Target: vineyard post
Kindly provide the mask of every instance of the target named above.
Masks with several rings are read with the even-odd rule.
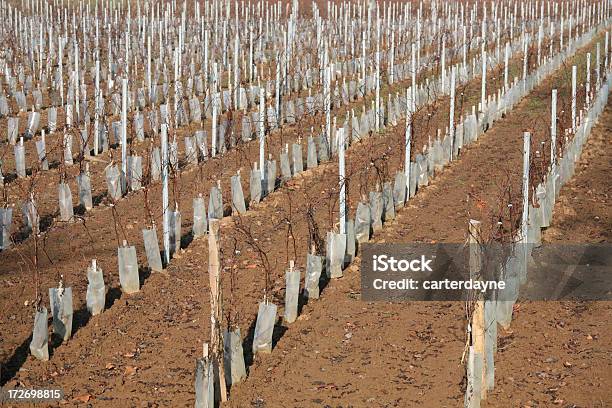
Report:
[[[218,127],[217,124],[220,106],[219,105],[221,95],[218,89],[218,66],[216,62],[213,65],[213,81],[211,91],[212,114],[211,149],[211,156],[215,158],[217,151],[217,141],[218,137],[217,132]]]
[[[486,383],[485,350],[485,330],[484,301],[481,293],[477,293],[475,299],[471,325],[472,335],[472,343],[475,355],[481,363],[481,370],[474,373],[474,379],[475,383],[481,385],[475,389],[480,389],[480,395],[476,395],[476,398],[486,399],[487,390]],[[481,280],[482,276],[482,249],[480,248],[481,242],[481,221],[469,220],[469,267],[470,279],[475,280]]]
[[[483,3],[483,18],[481,24],[481,44],[484,50],[485,44],[487,44],[487,19],[486,21],[487,16],[487,12],[486,3]]]
[[[232,79],[233,78],[232,65],[229,61],[229,57],[228,55],[227,76],[227,91],[229,95],[228,101],[227,105],[225,102],[225,98],[222,97],[222,103],[224,104],[227,111],[231,110],[235,106],[234,101],[235,84],[233,84]],[[223,147],[220,145],[220,149],[222,152]]]
[[[588,107],[590,103],[590,90],[591,74],[590,70],[591,62],[591,54],[589,51],[586,56],[586,83],[585,87],[586,93],[586,105],[588,109]]]
[[[111,36],[109,33],[108,38],[108,43],[107,47],[108,53],[107,51],[108,65],[108,73],[112,72],[112,55],[111,48],[112,50],[111,41]],[[114,82],[111,76],[109,75],[107,79],[107,88],[109,92],[112,88]]]
[[[606,31],[605,35],[604,50],[604,70],[607,70],[609,67],[608,63],[609,61],[609,31]]]
[[[372,2],[368,3],[367,14],[367,26],[366,33],[368,37],[368,44],[370,47],[371,42],[370,37],[371,30],[372,8]]]
[[[362,52],[361,77],[362,85],[364,90],[363,93],[365,93],[366,75],[366,35],[365,31],[363,32],[362,33]]]
[[[174,55],[175,60],[174,63],[174,89],[175,87],[174,98],[175,102],[174,109],[174,113],[175,127],[178,128],[180,121],[179,123],[180,116],[179,112],[180,108],[180,99],[181,95],[180,86],[180,45],[176,49]]]
[[[380,25],[379,10],[377,6],[377,24],[376,51],[375,58],[376,56],[375,67],[376,72],[375,75],[376,86],[375,93],[375,125],[376,131],[380,130],[380,94]]]
[[[395,30],[391,30],[391,48],[389,58],[390,59],[389,64],[390,68],[389,69],[389,79],[388,81],[390,85],[392,85],[394,81],[394,65],[395,43]]]
[[[571,47],[572,43],[573,43],[572,38],[573,19],[573,14],[571,14],[569,15],[568,26],[568,47]]]
[[[277,54],[276,76],[275,85],[275,111],[277,126],[280,126],[281,94],[281,64],[280,62],[282,57],[279,51]],[[262,178],[263,176],[263,167],[262,169]]]
[[[220,327],[222,312],[222,292],[220,276],[219,236],[219,220],[215,219],[211,219],[209,223],[209,283],[210,287],[211,319],[211,340],[213,357],[218,365],[220,392],[222,402],[227,401],[227,394],[225,378],[225,371],[223,353],[223,339]]]
[[[523,243],[527,243],[528,222],[529,200],[529,177],[530,155],[530,132],[524,132],[523,137],[523,169],[522,190],[523,194],[522,205],[522,210],[521,233]]]
[[[525,90],[526,84],[527,73],[528,67],[528,37],[525,33],[523,43],[523,72],[522,74],[523,86]]]
[[[249,26],[249,84],[252,83],[254,77],[253,72],[253,67],[254,63],[253,58],[253,31],[252,26]]]
[[[598,42],[596,46],[596,67],[595,72],[596,70],[596,92],[598,91],[601,85],[601,78],[600,63],[601,65],[600,58],[600,43]]]
[[[561,15],[560,26],[560,37],[559,42],[560,40],[559,52],[562,52],[564,45],[564,23],[564,19],[563,15]]]
[[[263,18],[261,15],[259,18],[259,33],[258,38],[259,36],[258,47],[259,54],[260,56],[263,52],[263,37],[264,39],[263,30]]]
[[[508,70],[509,62],[510,46],[509,42],[506,42],[505,48],[504,63],[504,90],[507,91],[508,89]]]
[[[556,147],[557,127],[556,123],[557,119],[557,89],[552,89],[551,112],[551,167],[554,169],[556,165]]]
[[[263,86],[260,86],[259,91],[260,91],[259,98],[259,163],[261,171],[261,176],[263,180],[264,175],[265,163],[265,92]]]
[[[496,18],[494,19],[495,23],[495,29],[496,53],[496,59],[498,60],[500,56],[500,28],[501,24],[500,20]],[[496,15],[497,13],[497,9],[495,9]]]
[[[152,98],[152,80],[151,53],[151,35],[147,33],[147,86],[148,98],[150,102]]]
[[[80,59],[79,51],[79,47],[78,43],[75,37],[74,42],[74,59],[75,57],[74,66],[74,71],[75,103],[76,114],[77,124],[79,123],[81,116],[79,105],[80,104],[79,97],[80,84],[79,79],[79,57]]]
[[[463,72],[467,72],[467,28],[465,24],[463,27],[463,31],[462,36],[463,34],[462,53],[462,58]]]
[[[44,44],[44,38],[45,40],[43,33],[44,26],[42,23],[39,28],[39,48],[38,53],[39,71],[38,80],[41,81],[42,79],[42,75],[43,65],[42,61]]]
[[[416,103],[416,95],[417,89],[416,85],[417,63],[417,54],[416,47],[413,42],[411,45],[411,84],[410,88],[411,92],[412,103]],[[409,109],[412,107],[408,104],[407,108]]]
[[[554,21],[549,21],[550,24],[550,38],[549,55],[549,59],[552,59],[553,57],[553,53],[554,33]],[[549,20],[550,20],[550,14],[549,16]]]
[[[339,229],[340,234],[346,234],[346,217],[347,213],[346,202],[346,183],[345,160],[345,143],[344,128],[337,129],[338,156],[339,160],[339,186],[340,190],[339,201],[340,224]]]
[[[100,134],[99,125],[99,111],[98,102],[100,95],[100,63],[99,59],[96,59],[95,66],[95,82],[94,105],[94,156],[98,155],[99,149],[99,132]]]
[[[170,261],[170,245],[169,222],[169,213],[168,180],[168,130],[167,125],[165,122],[161,127],[161,162],[162,172],[161,176],[162,180],[162,207],[163,241],[165,262],[167,266]]]
[[[450,101],[449,124],[450,149],[450,162],[453,158],[454,144],[454,140],[455,126],[454,122],[455,100],[455,66],[451,67],[450,90]]]
[[[537,65],[540,66],[541,62],[541,50],[543,35],[543,29],[542,20],[540,20],[540,24],[538,29],[537,48]]]
[[[130,31],[129,26],[129,19],[128,17],[127,24],[127,29],[125,33],[125,77],[128,78],[130,73],[129,66],[129,62],[130,50],[129,43],[130,39],[129,34]],[[129,7],[129,2],[128,5]]]
[[[485,49],[485,45],[483,41],[481,51],[482,59],[482,63],[481,86],[481,110],[483,113],[485,109],[486,97],[486,83],[487,61],[487,52]]]
[[[406,197],[404,202],[406,203],[410,196],[410,180],[411,156],[411,144],[412,122],[412,110],[414,102],[413,95],[413,85],[412,85],[406,89],[406,117],[405,140],[405,158],[404,171],[406,179]],[[412,48],[414,52],[414,44]]]
[[[127,191],[126,181],[127,173],[127,91],[128,82],[127,78],[122,78],[122,99],[121,122],[121,160],[122,164],[121,185],[122,194]]]
[[[290,93],[291,85],[287,79],[288,74],[289,62],[291,59],[293,46],[292,42],[293,38],[293,33],[290,37],[287,32],[286,48],[285,53],[281,59],[281,75],[280,82],[285,89],[284,93]],[[293,32],[293,30],[290,31]]]
[[[445,73],[446,67],[445,55],[446,53],[446,46],[444,33],[443,32],[442,36],[441,57],[440,55],[441,63],[441,75],[440,73],[441,87],[442,93],[444,93],[446,89],[446,71]]]
[[[331,106],[330,108],[331,102],[330,88],[331,86],[331,70],[328,65],[328,49],[326,43],[324,53],[324,89],[325,129],[325,137],[327,146],[331,146]]]
[[[234,89],[234,108],[238,109],[239,105],[240,91],[240,75],[239,62],[240,36],[238,30],[238,26],[236,26],[235,42],[234,47],[234,79],[233,83]],[[235,16],[238,18],[238,15]],[[236,5],[237,8],[237,2]]]
[[[572,69],[572,79],[571,114],[571,130],[573,134],[575,131],[576,125],[576,121],[577,89],[577,66],[573,64]]]
[[[417,15],[417,41],[416,52],[417,50],[416,59],[416,65],[420,67],[420,62],[421,42],[421,9],[419,9],[419,11]],[[422,2],[421,1],[420,6],[421,7],[422,6]]]
[[[58,43],[59,51],[58,57],[60,86],[60,91],[61,105],[64,106],[64,96],[63,63],[63,43],[62,38],[60,35]]]
[[[207,86],[207,88],[209,83],[208,62],[209,46],[208,42],[209,38],[209,29],[205,27],[204,34],[204,50],[203,63],[202,61],[203,66],[204,76],[205,86]]]

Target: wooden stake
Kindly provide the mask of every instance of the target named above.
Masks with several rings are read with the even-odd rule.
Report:
[[[222,294],[220,276],[219,232],[219,225],[220,221],[216,219],[211,219],[209,223],[209,233],[208,238],[209,252],[209,275],[211,314],[211,335],[212,355],[218,365],[221,400],[224,402],[227,401],[227,392],[225,380],[225,372],[223,354],[223,339],[220,325],[222,314]]]
[[[480,381],[480,398],[485,400],[487,395],[486,380],[485,345],[484,301],[479,293],[474,305],[472,320],[472,343],[475,354],[481,356],[483,364],[481,373],[475,373],[475,376],[481,376]],[[481,243],[481,222],[474,220],[469,220],[469,232],[470,254],[469,260],[470,274],[470,280],[481,280],[482,256],[480,245]]]

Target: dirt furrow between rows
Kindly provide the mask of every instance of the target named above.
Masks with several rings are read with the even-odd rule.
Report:
[[[123,239],[136,246],[140,265],[147,265],[139,226],[151,224],[146,209],[145,193],[141,191],[116,202],[115,211],[106,205],[101,205],[72,223],[60,225],[45,235],[40,256],[41,288],[56,286],[61,274],[76,293],[85,293],[86,283],[85,269],[92,258],[96,258],[114,292],[113,298],[118,298],[117,247]],[[251,142],[217,159],[213,159],[183,173],[179,183],[170,185],[172,195],[178,202],[181,210],[185,246],[190,242],[189,230],[192,223],[192,200],[200,192],[207,198],[209,187],[221,178],[226,208],[230,203],[229,179],[238,169],[243,168],[243,187],[248,197],[248,168],[253,161],[257,161],[259,153],[257,142]],[[5,338],[2,345],[3,360],[13,367],[18,366],[11,357],[22,340],[26,343],[31,327],[29,307],[22,302],[34,299],[34,276],[30,258],[33,248],[33,240],[28,239],[17,247],[1,254],[0,274],[6,274],[8,284],[2,290],[15,295],[20,301],[7,306],[6,317],[0,324],[9,324],[16,333],[15,338]],[[373,167],[385,172],[389,165],[398,169],[402,162],[404,120],[382,135],[375,135],[351,147],[347,153],[354,182],[348,185],[350,204],[356,205],[363,188],[373,189],[378,177],[371,171]],[[298,191],[315,207],[319,207],[316,216],[317,222],[328,227],[336,217],[335,188],[330,188],[324,196],[318,196],[318,191],[302,186],[305,179],[320,178],[329,188],[337,184],[329,177],[331,169],[337,168],[337,163],[333,162],[303,173],[253,208],[259,211],[277,207],[278,201],[286,198],[288,192]],[[441,96],[435,103],[422,108],[415,114],[415,149],[434,137],[436,128],[444,128],[448,122],[449,97]],[[480,100],[480,79],[476,78],[457,90],[457,112],[469,112],[469,107]],[[285,145],[301,135],[290,130],[275,133],[267,138],[266,150],[277,153]],[[161,186],[154,183],[147,192],[150,208],[161,208]],[[96,177],[98,188],[93,196],[103,200],[103,163],[95,163],[100,174]],[[510,60],[509,72],[513,75],[521,71],[522,58]],[[500,67],[489,74],[491,89],[499,82]],[[161,226],[161,212],[153,210],[156,224]],[[48,180],[48,191],[55,192],[56,180]],[[79,297],[75,302],[75,308],[84,308],[84,298]],[[141,281],[148,279],[148,272],[144,267],[141,271]],[[298,218],[304,214],[285,214],[285,218]],[[266,235],[274,235],[274,229],[260,232]],[[19,356],[26,350],[22,348],[16,351]],[[278,214],[276,223],[283,222]],[[71,190],[76,194],[76,185]],[[287,235],[280,235],[282,241]],[[402,85],[396,84],[394,90]]]
[[[305,307],[303,317],[286,331],[279,325],[277,347],[272,355],[249,361],[251,378],[234,390],[232,399],[237,405],[260,393],[265,401],[284,401],[276,386],[259,389],[266,377],[285,369],[323,378],[301,386],[300,398],[354,399],[359,406],[372,398],[397,400],[399,391],[416,387],[413,398],[430,397],[454,400],[460,396],[459,378],[448,374],[444,380],[419,382],[415,376],[448,369],[449,361],[456,362],[463,340],[462,306],[453,304],[437,305],[432,319],[431,304],[371,306],[359,301],[359,283],[352,266],[345,278],[326,287],[321,300]],[[195,240],[171,263],[167,274],[148,275],[140,293],[121,297],[115,284],[111,292],[112,309],[90,320],[82,306],[76,316],[77,330],[70,342],[55,349],[49,364],[27,360],[13,381],[22,384],[49,381],[62,385],[68,393],[86,392],[96,397],[101,405],[126,404],[155,399],[161,405],[182,405],[192,401],[193,361],[209,331],[205,240]],[[257,250],[266,253],[273,280],[273,292],[277,303],[282,303],[282,272],[291,258],[302,267],[309,242],[309,212],[322,235],[336,219],[337,169],[336,165],[324,165],[295,179],[244,216],[224,219],[221,231],[223,254],[227,268],[236,268],[237,289],[226,296],[226,307],[239,315],[236,319],[248,340],[257,302],[262,297],[265,265]],[[443,241],[456,242],[462,240],[467,221],[464,198],[471,188],[477,189],[471,194],[485,193],[495,187],[495,180],[487,180],[487,176],[503,174],[503,162],[511,169],[520,157],[520,130],[529,118],[535,127],[544,127],[530,105],[536,99],[548,97],[552,80],[564,77],[563,71],[537,89],[506,118],[500,121],[426,189],[418,195],[376,239],[426,240],[438,235]],[[347,159],[348,174],[352,175],[348,190],[351,208],[355,207],[362,193],[373,190],[376,181],[387,181],[403,164],[399,148],[403,143],[403,129],[401,125],[390,132],[373,136],[352,147]],[[80,255],[71,265],[72,286],[81,294],[85,290],[84,270],[90,258],[100,254],[86,247],[80,250],[76,239],[66,250]],[[399,369],[395,359],[402,358],[416,373],[400,372],[396,391],[387,389],[386,381],[376,385],[372,378],[396,378],[387,371]],[[109,242],[104,248],[102,268],[107,271],[115,270],[112,263],[116,242]],[[346,356],[355,335],[362,335],[369,351]],[[142,214],[123,219],[132,237],[141,233],[134,230]],[[90,229],[101,236],[114,234],[112,221],[107,219],[108,225]],[[378,336],[358,332],[368,325],[378,325],[381,330]],[[339,370],[350,377],[350,384],[330,380]],[[406,325],[414,327],[413,336],[419,342],[406,344]],[[290,374],[273,376],[289,388]],[[480,96],[468,87],[465,91],[468,102]],[[21,325],[30,328],[29,316],[20,315]],[[370,397],[359,391],[367,381],[370,386]],[[444,353],[434,351],[439,342],[444,344]],[[394,349],[394,358],[384,358],[389,349]],[[374,374],[367,372],[368,363],[373,365]],[[427,140],[427,134],[420,134],[420,142]],[[401,330],[382,330],[397,325]],[[447,108],[441,108],[439,115],[445,116]],[[346,363],[355,369],[345,372]],[[290,370],[282,365],[292,361]],[[433,354],[441,356],[442,360],[431,358]],[[446,318],[454,315],[452,325]],[[316,342],[329,341],[318,347]],[[457,375],[462,371],[457,362]],[[21,347],[27,349],[28,339]]]
[[[263,406],[312,406],[345,404],[356,406],[457,406],[462,404],[464,367],[460,363],[465,341],[466,320],[463,302],[368,303],[359,301],[359,264],[354,264],[344,278],[329,286],[323,296],[314,306],[305,306],[301,317],[277,343],[275,352],[252,367],[247,381],[234,390],[230,406],[241,407],[261,401]],[[374,238],[374,242],[464,242],[467,236],[467,223],[470,218],[480,219],[485,225],[491,222],[490,216],[499,204],[500,190],[510,184],[515,192],[520,193],[522,153],[522,130],[530,130],[538,143],[548,137],[548,125],[542,116],[550,111],[550,89],[556,88],[563,94],[571,86],[568,77],[572,62],[582,66],[584,56],[582,52],[563,69],[538,87],[507,116],[486,133],[420,195]],[[504,392],[491,406],[519,405],[504,398],[509,394]],[[496,363],[502,368],[505,360],[516,358],[510,354]],[[523,335],[527,337],[534,330],[525,330]],[[583,375],[581,381],[588,382]]]
[[[522,302],[515,311],[511,331],[501,333],[500,344],[496,358],[496,389],[490,394],[487,407],[541,405],[604,407],[612,404],[612,381],[606,374],[612,372],[612,367],[609,356],[612,351],[612,334],[608,328],[612,317],[612,305],[608,302],[549,301],[545,302]],[[577,165],[574,177],[562,188],[553,213],[552,224],[542,233],[542,241],[546,244],[598,244],[611,242],[612,220],[612,189],[609,179],[610,168],[612,164],[612,103],[610,100],[597,125],[593,129]]]

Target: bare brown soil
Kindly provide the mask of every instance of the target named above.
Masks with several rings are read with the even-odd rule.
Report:
[[[83,294],[86,286],[85,268],[95,256],[113,287],[118,287],[116,249],[123,239],[136,246],[141,266],[146,264],[140,228],[150,224],[143,191],[133,193],[115,204],[115,218],[104,193],[106,189],[103,170],[106,163],[91,163],[92,181],[94,200],[99,205],[72,223],[62,223],[53,218],[58,214],[45,212],[57,208],[55,187],[59,177],[57,169],[38,174],[40,186],[49,185],[39,197],[38,205],[43,224],[54,225],[42,244],[40,267],[43,271],[41,288],[55,286],[61,274],[67,283]],[[252,212],[247,215],[243,224],[252,226],[251,235],[267,237],[264,242],[271,243],[270,236],[275,236],[274,247],[286,248],[284,256],[275,261],[274,269],[282,272],[289,256],[304,260],[297,248],[289,248],[287,234],[303,238],[308,235],[304,213],[283,201],[312,205],[322,233],[337,219],[336,187],[337,167],[330,163],[305,172],[256,207],[260,209],[265,221],[251,220]],[[186,246],[189,242],[188,229],[192,222],[192,199],[200,193],[207,197],[210,186],[219,178],[224,188],[224,202],[229,206],[229,179],[239,169],[243,169],[243,187],[248,197],[248,166],[259,159],[258,142],[252,142],[230,151],[222,157],[209,160],[196,167],[187,168],[181,172],[180,181],[175,184],[171,182],[171,198],[177,201],[182,212]],[[354,209],[362,194],[374,189],[376,183],[393,175],[390,171],[400,168],[403,160],[398,152],[403,152],[404,124],[400,124],[386,134],[374,136],[351,147],[348,152],[349,201]],[[19,294],[20,304],[8,304],[6,311],[8,316],[15,316],[5,322],[19,335],[4,339],[3,351],[8,359],[12,349],[18,348],[20,339],[26,340],[31,328],[31,316],[24,302],[34,300],[33,270],[30,258],[33,250],[33,239],[29,239],[2,254],[4,261],[0,266],[0,271],[10,276],[7,291]],[[437,126],[444,126],[448,119],[449,99],[445,97],[417,112],[414,147],[425,145]],[[300,124],[275,133],[268,138],[266,150],[278,153],[283,145],[300,138]],[[469,112],[471,104],[479,100],[481,82],[477,78],[461,89],[457,112]],[[149,188],[148,196],[157,226],[161,223],[161,188],[158,182]],[[15,200],[21,192],[20,183],[27,185],[27,179],[10,188]],[[72,178],[70,183],[76,205],[77,184]],[[286,231],[287,219],[297,224],[292,232]],[[21,217],[19,208],[14,208],[17,226]],[[516,69],[521,63],[519,59],[512,61],[512,68]],[[270,207],[275,221],[270,225],[269,219]],[[143,281],[148,278],[148,272],[142,270]],[[112,298],[120,296],[117,288]],[[72,168],[71,177],[79,170]],[[318,118],[306,118],[309,122]],[[258,298],[261,291],[253,295]],[[22,272],[15,276],[15,270]],[[285,231],[279,234],[278,229]]]
[[[359,269],[355,264],[342,280],[333,283],[316,306],[306,307],[300,320],[279,341],[275,353],[251,369],[250,378],[232,396],[231,406],[305,406],[369,406],[392,407],[418,406],[435,407],[462,405],[463,369],[459,363],[465,342],[463,305],[458,303],[367,304],[358,301]],[[544,305],[521,305],[511,333],[501,333],[497,364],[496,388],[491,395],[487,406],[503,407],[510,406],[607,406],[610,402],[609,383],[611,339],[604,330],[611,315],[607,303],[588,305],[548,303]],[[490,207],[495,204],[500,182],[508,173],[513,184],[520,184],[520,177],[511,170],[518,168],[521,158],[521,130],[531,130],[536,135],[545,134],[540,115],[547,110],[551,84],[558,86],[565,73],[560,73],[538,89],[513,112],[465,152],[460,162],[453,164],[382,232],[374,242],[428,242],[434,240],[446,242],[463,242],[466,237],[467,220],[479,211],[486,216]],[[584,157],[589,157],[609,135],[609,107],[594,134]],[[602,191],[593,195],[605,202],[593,211],[609,223],[609,184],[604,177],[600,184]],[[544,353],[557,362],[553,374],[535,370],[536,357]],[[610,150],[587,162],[598,162],[593,170],[603,178],[610,165]],[[530,309],[527,322],[521,321],[522,307]],[[591,336],[598,346],[580,345]],[[599,234],[607,234],[606,221],[601,222]],[[521,345],[514,339],[521,335]],[[568,233],[575,227],[571,222]],[[588,173],[592,168],[582,166]],[[592,176],[581,174],[587,180]]]
[[[206,240],[194,240],[175,258],[165,274],[142,273],[142,291],[132,296],[121,295],[118,288],[115,236],[126,235],[142,255],[140,229],[145,218],[141,193],[116,205],[125,230],[117,234],[109,207],[96,208],[86,222],[50,232],[47,244],[52,257],[43,260],[43,289],[55,285],[61,273],[77,293],[74,337],[67,344],[53,346],[51,361],[43,364],[28,356],[29,333],[32,325],[31,308],[22,303],[32,297],[31,272],[22,256],[30,243],[3,256],[1,298],[3,335],[1,346],[8,386],[62,386],[69,406],[192,406],[194,362],[209,334]],[[247,352],[250,378],[233,389],[229,406],[243,407],[318,406],[456,406],[461,403],[463,368],[459,363],[465,341],[463,304],[455,303],[370,304],[359,301],[359,263],[345,271],[345,277],[326,286],[321,300],[304,306],[301,317],[292,326],[278,325],[273,354],[254,358]],[[378,242],[440,241],[463,242],[468,218],[486,217],[496,201],[500,180],[507,176],[517,185],[516,170],[521,167],[521,130],[528,128],[544,140],[551,82],[567,76],[566,70],[548,81],[462,154],[461,160],[451,165],[374,238]],[[337,168],[331,164],[303,173],[243,217],[225,218],[221,229],[225,267],[235,266],[238,283],[236,292],[226,291],[226,307],[233,311],[248,345],[258,301],[262,299],[266,261],[272,274],[272,291],[277,304],[282,304],[283,272],[290,258],[302,267],[309,243],[306,212],[311,204],[323,234],[337,217]],[[401,124],[387,133],[376,135],[352,147],[347,159],[352,182],[348,189],[352,211],[361,195],[402,167],[401,155],[389,149],[401,145],[404,130]],[[84,307],[85,269],[92,257],[97,257],[111,286],[107,312],[90,319]],[[243,158],[230,154],[207,168],[199,183],[195,175],[180,197],[184,230],[191,224],[190,201],[198,191],[206,192],[202,181],[231,176]],[[523,348],[513,355],[508,348],[498,360],[498,389],[490,396],[493,406],[514,405],[501,392],[511,387],[503,380],[504,356],[520,365]],[[586,376],[575,376],[575,396],[591,394]],[[442,103],[435,123],[441,127],[448,108]],[[478,84],[465,91],[467,99],[478,100]],[[512,392],[526,405],[531,389]],[[259,238],[258,244],[244,244],[251,237]],[[519,331],[521,311],[512,330]],[[417,142],[422,145],[428,136],[423,132]],[[268,256],[264,259],[255,252],[259,248]],[[603,326],[592,333],[603,336]],[[153,189],[155,197],[161,196],[157,187]]]
[[[585,407],[604,407],[612,405],[612,363],[610,356],[612,349],[612,334],[609,329],[612,313],[612,305],[608,302],[527,302],[519,305],[515,313],[511,331],[501,334],[496,363],[496,387],[490,397],[488,406],[534,406]],[[610,243],[612,227],[612,188],[609,178],[610,167],[612,163],[612,145],[609,140],[612,133],[612,102],[607,107],[594,128],[576,167],[576,174],[562,189],[554,210],[553,224],[542,233],[543,242],[556,243]]]

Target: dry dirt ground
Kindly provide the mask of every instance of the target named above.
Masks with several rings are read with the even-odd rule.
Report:
[[[612,333],[609,328],[612,321],[612,304],[608,302],[529,302],[521,304],[515,313],[511,331],[501,334],[496,365],[496,387],[491,396],[487,406],[520,406],[607,407],[612,404]],[[610,170],[612,163],[612,103],[608,102],[608,106],[592,133],[576,168],[576,175],[562,189],[554,210],[553,224],[543,233],[542,240],[549,243],[610,243],[612,227],[612,184],[610,180]]]
[[[320,300],[304,306],[299,320],[289,326],[277,324],[273,354],[254,358],[247,352],[249,379],[234,388],[228,406],[237,407],[454,407],[462,404],[464,368],[459,364],[465,341],[465,319],[462,303],[367,303],[360,301],[359,262],[345,271],[345,277],[327,285]],[[8,370],[2,375],[8,386],[58,386],[66,390],[66,406],[118,407],[147,406],[192,406],[194,362],[209,334],[206,240],[191,241],[164,274],[142,274],[142,291],[132,296],[120,295],[115,274],[110,280],[109,310],[94,318],[88,318],[82,299],[77,299],[74,336],[67,344],[53,344],[50,363],[35,362],[27,353],[32,320],[22,303],[30,295],[29,275],[23,271],[11,275],[2,266],[2,337],[19,338],[20,345],[2,349]],[[496,388],[489,397],[489,406],[610,406],[610,338],[606,330],[611,316],[607,304],[549,304],[520,304],[510,333],[500,332]],[[468,217],[487,216],[505,179],[519,186],[516,172],[521,162],[522,130],[531,129],[537,141],[544,139],[551,87],[567,91],[567,67],[544,83],[446,169],[373,238],[375,242],[464,242]],[[245,238],[245,222],[253,236],[261,238],[273,271],[272,293],[277,304],[282,304],[283,270],[291,257],[302,267],[308,245],[305,212],[312,197],[319,197],[316,219],[323,225],[328,218],[335,218],[336,203],[324,197],[336,195],[337,167],[323,166],[294,180],[250,211],[244,220],[224,219],[222,229],[224,256],[231,266],[233,238]],[[575,179],[565,187],[555,211],[554,224],[545,235],[546,239],[564,238],[570,231],[579,243],[607,241],[610,228],[609,184],[608,177],[612,156],[609,140],[612,110],[609,106],[589,141]],[[96,209],[89,223],[95,236],[88,238],[85,228],[70,227],[79,233],[68,236],[57,230],[49,244],[59,250],[68,267],[47,264],[53,275],[65,273],[76,293],[85,294],[84,270],[92,256],[100,257],[104,271],[116,271],[116,247],[112,213],[108,207]],[[243,245],[236,261],[239,290],[226,300],[232,305],[248,349],[257,304],[263,291],[262,261],[252,246]],[[402,124],[397,128],[352,147],[346,162],[356,180],[348,190],[353,211],[363,188],[373,189],[378,168],[367,164],[402,139]],[[127,235],[138,243],[142,224],[142,197],[118,204]],[[401,168],[401,157],[385,158],[387,176]],[[190,208],[191,195],[182,199],[182,208]],[[90,241],[104,241],[93,250]],[[185,214],[184,231],[192,216]],[[49,276],[44,284],[52,283],[56,276]]]
[[[461,305],[456,303],[365,304],[358,300],[358,268],[352,268],[347,277],[330,287],[315,308],[307,307],[299,320],[277,345],[276,353],[251,370],[251,375],[233,396],[231,406],[297,406],[359,407],[364,406],[422,406],[433,407],[461,405],[460,383],[464,372],[459,364],[464,340]],[[510,331],[500,331],[496,368],[496,385],[484,407],[607,407],[612,403],[612,359],[612,336],[608,329],[612,316],[612,308],[609,302],[529,302],[518,305]],[[574,179],[563,188],[555,212],[553,224],[543,235],[544,242],[610,243],[611,220],[609,171],[612,161],[612,145],[609,141],[612,121],[612,105],[609,105],[592,134],[583,154]],[[415,206],[400,215],[393,233],[386,230],[376,242],[429,239],[452,240],[461,239],[465,226],[457,225],[454,232],[448,228],[462,215],[460,197],[455,207],[456,216],[446,209],[450,200],[440,200],[440,195],[448,196],[447,186],[453,184],[452,176],[444,174]],[[472,181],[485,174],[487,169],[479,170],[478,156],[491,135],[485,135],[481,145],[468,152],[458,167],[470,162],[474,171]],[[418,217],[424,210],[434,212],[438,217]],[[435,202],[440,202],[438,213]]]
[[[359,270],[357,266],[350,269],[345,278],[331,286],[315,307],[306,307],[301,318],[279,342],[275,353],[251,369],[250,377],[233,396],[231,407],[254,406],[405,407],[409,406],[452,407],[461,406],[463,370],[459,363],[465,340],[462,305],[458,303],[367,304],[359,301]],[[602,407],[611,405],[612,338],[608,329],[612,310],[608,302],[573,303],[565,302],[519,304],[510,332],[500,331],[496,368],[496,387],[483,406],[500,407]],[[550,91],[550,83],[536,89],[535,94],[486,134],[429,187],[376,238],[375,242],[445,241],[463,242],[470,211],[468,196],[485,201],[483,216],[503,176],[502,168],[515,168],[520,161],[521,130],[543,131],[537,123],[538,115],[549,108],[546,98]],[[612,162],[612,146],[609,142],[612,108],[610,104],[589,141],[573,181],[565,186],[555,210],[554,223],[544,235],[544,241],[609,242],[611,222],[609,173]],[[514,184],[520,179],[511,175]]]

